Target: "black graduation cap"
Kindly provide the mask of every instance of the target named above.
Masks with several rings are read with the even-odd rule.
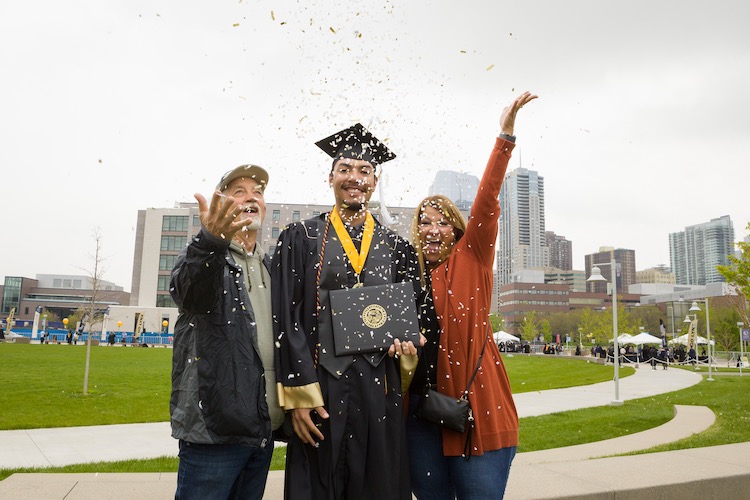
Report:
[[[348,158],[368,161],[374,166],[390,161],[396,157],[383,143],[372,135],[360,122],[348,128],[340,131],[330,136],[315,143],[321,149],[335,161],[341,158]]]

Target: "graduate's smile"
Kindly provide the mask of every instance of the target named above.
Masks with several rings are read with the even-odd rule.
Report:
[[[329,180],[333,189],[337,204],[346,208],[352,208],[359,210],[368,203],[377,182],[374,172],[375,170],[369,162],[361,160],[349,159],[345,158],[337,162],[330,175]]]

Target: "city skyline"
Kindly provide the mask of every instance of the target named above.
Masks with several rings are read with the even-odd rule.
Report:
[[[85,0],[71,4],[42,0],[32,3],[10,0],[0,5],[0,51],[5,71],[0,83],[0,131],[6,139],[0,151],[4,189],[0,201],[3,240],[0,276],[26,276],[50,273],[79,274],[92,267],[93,230],[100,227],[106,267],[103,277],[130,290],[138,209],[192,202],[194,191],[209,196],[221,174],[242,163],[258,163],[270,171],[268,202],[324,204],[334,201],[326,180],[331,161],[313,143],[359,120],[398,155],[383,167],[382,181],[386,206],[413,206],[428,193],[428,180],[445,168],[480,177],[496,135],[501,108],[526,88],[541,96],[522,111],[516,123],[517,144],[509,168],[524,167],[542,172],[546,183],[546,228],[573,241],[573,268],[581,268],[584,257],[602,246],[634,249],[641,269],[669,263],[669,234],[722,215],[732,217],[737,241],[745,238],[750,209],[746,202],[747,158],[743,145],[750,134],[750,101],[744,92],[750,83],[750,31],[745,27],[750,5],[739,0],[722,1],[712,10],[694,0],[676,6],[639,0],[625,4],[581,0],[559,3],[530,0],[523,7],[481,0],[469,6],[447,0],[348,4],[324,0],[285,4],[264,0],[252,2],[101,2]]]

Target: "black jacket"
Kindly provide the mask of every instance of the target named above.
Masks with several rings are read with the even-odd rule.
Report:
[[[265,395],[265,383],[262,363],[259,355],[254,314],[244,284],[241,267],[236,264],[229,251],[229,244],[202,230],[182,252],[172,273],[170,291],[180,311],[175,328],[172,370],[172,391],[170,401],[171,424],[173,437],[193,443],[210,444],[244,444],[264,447],[271,438],[271,425]]]

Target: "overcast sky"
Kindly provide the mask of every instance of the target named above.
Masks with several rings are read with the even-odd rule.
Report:
[[[501,107],[527,88],[541,97],[524,108],[515,127],[519,142],[510,166],[536,169],[545,179],[547,228],[573,241],[574,268],[584,269],[584,255],[606,246],[635,249],[638,270],[669,262],[668,233],[727,214],[732,218],[737,241],[743,239],[750,216],[748,196],[750,127],[750,4],[745,1],[515,1],[292,1],[222,0],[206,1],[6,0],[0,3],[0,145],[2,241],[0,275],[33,277],[37,274],[83,274],[92,267],[93,230],[100,227],[106,268],[104,278],[130,289],[137,210],[149,207],[172,207],[177,201],[193,201],[193,192],[210,193],[223,172],[248,161],[266,167],[270,174],[267,202],[333,203],[326,179],[330,162],[312,143],[359,120],[399,156],[384,168],[385,202],[392,206],[414,206],[425,196],[437,169],[457,170],[480,176],[495,138]]]

